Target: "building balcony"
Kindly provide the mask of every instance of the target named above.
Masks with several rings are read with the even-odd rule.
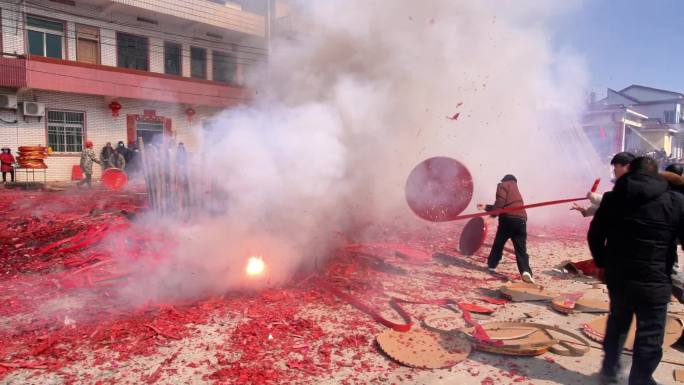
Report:
[[[26,66],[25,59],[21,58],[9,58],[0,56],[0,87],[18,88],[22,88],[26,87]]]
[[[256,37],[265,37],[266,29],[264,16],[242,10],[240,7],[229,3],[223,4],[207,0],[166,0],[162,1],[154,0],[84,0],[102,7],[105,13],[115,12],[128,13],[133,15],[161,21],[169,21],[175,24],[184,23],[186,29],[191,29],[198,23],[222,30],[226,30]]]
[[[251,92],[242,87],[211,81],[180,77],[142,71],[62,60],[43,57],[30,56],[25,58],[0,58],[0,64],[4,70],[0,72],[0,86],[103,96],[111,98],[127,98],[201,106],[226,107],[248,103],[252,97]]]

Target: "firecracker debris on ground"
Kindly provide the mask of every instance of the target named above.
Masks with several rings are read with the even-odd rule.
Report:
[[[385,327],[326,288],[331,287],[359,299],[396,323],[404,322],[388,304],[390,296],[410,300],[448,299],[495,310],[491,316],[476,315],[476,320],[532,320],[562,327],[574,332],[594,316],[587,314],[562,315],[550,309],[548,303],[513,303],[500,299],[497,290],[509,276],[517,280],[515,260],[508,254],[495,275],[487,272],[485,261],[489,248],[483,248],[474,256],[462,256],[455,250],[462,223],[450,223],[416,232],[378,225],[373,238],[351,239],[330,256],[322,268],[297,275],[288,286],[254,291],[233,292],[185,303],[147,303],[131,307],[116,301],[112,293],[130,274],[122,264],[121,256],[134,259],[142,266],[160,259],[172,245],[152,228],[141,229],[134,216],[145,208],[144,195],[133,192],[80,191],[52,192],[1,189],[0,210],[4,213],[0,242],[0,384],[456,384],[593,384],[602,355],[599,347],[582,357],[565,357],[548,353],[531,359],[472,352],[466,360],[446,369],[422,370],[398,365],[380,351],[374,339]],[[546,287],[567,292],[587,289],[589,284],[554,270],[563,260],[582,261],[590,258],[585,242],[586,226],[574,228],[530,228],[529,249],[537,281]],[[452,312],[436,305],[402,305],[417,324],[425,317]],[[661,363],[656,378],[671,379],[675,365]],[[681,345],[666,349],[665,359],[681,356]],[[104,237],[115,244],[102,245]]]

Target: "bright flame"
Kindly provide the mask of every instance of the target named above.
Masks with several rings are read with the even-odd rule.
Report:
[[[263,258],[258,256],[250,257],[246,269],[246,273],[251,276],[256,276],[262,274],[264,270],[265,266]]]

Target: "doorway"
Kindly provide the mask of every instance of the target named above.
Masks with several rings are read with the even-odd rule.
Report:
[[[161,142],[164,134],[164,124],[161,122],[137,121],[136,124],[136,144],[139,148],[141,137],[145,144],[157,143]]]

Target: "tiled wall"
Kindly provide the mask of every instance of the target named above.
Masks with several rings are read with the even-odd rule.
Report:
[[[24,14],[31,14],[51,18],[66,22],[66,52],[63,58],[76,61],[76,42],[75,33],[76,23],[98,27],[100,32],[100,43],[101,65],[116,66],[116,31],[149,37],[149,71],[157,73],[164,73],[164,40],[182,44],[182,58],[183,76],[190,77],[190,46],[207,48],[208,80],[212,80],[212,50],[230,53],[237,57],[237,83],[242,82],[241,75],[244,71],[240,66],[253,66],[265,60],[265,51],[261,48],[266,46],[263,38],[245,36],[237,40],[225,41],[218,40],[214,42],[208,37],[198,31],[199,40],[192,38],[194,32],[192,28],[172,27],[163,23],[152,28],[149,24],[138,22],[134,16],[114,13],[107,15],[106,19],[112,22],[101,21],[103,17],[101,8],[79,4],[77,8],[65,6],[54,2],[44,2],[51,8],[65,8],[64,14],[43,8],[29,5],[19,6],[9,3],[0,3],[2,34],[2,51],[11,54],[25,54],[25,31]]]
[[[111,142],[115,146],[118,141],[127,141],[126,114],[143,114],[145,110],[156,110],[156,115],[172,119],[173,127],[176,131],[176,141],[185,143],[189,151],[197,151],[197,142],[195,137],[200,131],[201,119],[215,114],[219,110],[202,107],[196,108],[197,112],[190,123],[186,115],[184,107],[172,104],[128,99],[119,99],[122,106],[118,117],[114,118],[103,97],[40,91],[30,91],[19,95],[19,101],[34,101],[45,103],[47,110],[52,109],[85,112],[85,122],[86,138],[93,141],[95,151],[99,152],[106,142]],[[28,117],[26,120],[13,111],[8,110],[0,111],[0,126],[0,147],[10,147],[15,157],[19,146],[46,145],[47,137],[46,118]],[[72,166],[79,163],[79,154],[54,154],[45,161],[48,166],[47,180],[70,180]],[[99,177],[100,169],[94,166],[94,177]],[[0,89],[0,93],[14,93],[14,90]],[[18,120],[16,124],[6,123]]]

